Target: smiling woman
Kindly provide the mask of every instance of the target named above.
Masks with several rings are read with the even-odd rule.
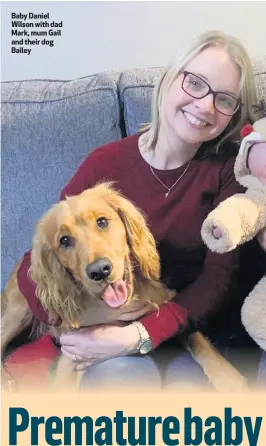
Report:
[[[255,101],[253,72],[249,58],[241,43],[236,38],[214,31],[203,34],[195,41],[185,55],[166,68],[154,91],[151,122],[138,134],[100,147],[87,157],[59,197],[63,200],[68,196],[76,195],[102,181],[114,181],[117,188],[147,216],[149,226],[159,248],[162,268],[161,278],[176,294],[173,300],[161,306],[159,312],[142,307],[129,312],[121,305],[113,320],[105,327],[92,327],[65,333],[61,338],[62,350],[64,354],[77,361],[80,369],[90,366],[86,372],[84,385],[106,391],[114,385],[120,385],[126,377],[131,389],[141,383],[144,387],[161,384],[161,377],[155,357],[167,351],[167,364],[163,361],[164,385],[169,388],[189,380],[194,386],[199,372],[202,384],[202,374],[192,360],[186,362],[177,347],[171,350],[168,342],[158,349],[159,345],[176,335],[185,336],[194,328],[204,326],[205,332],[215,332],[215,341],[223,334],[226,325],[222,325],[222,309],[227,316],[238,299],[236,276],[239,264],[238,252],[231,252],[221,256],[207,250],[200,236],[202,223],[211,210],[228,197],[243,190],[234,178],[233,167],[238,147],[236,143],[242,125],[253,118],[251,106]],[[31,264],[30,253],[26,253],[18,272],[18,284],[35,316],[47,322],[50,316],[40,306],[36,293],[36,288],[27,275]],[[150,358],[141,358],[144,342],[149,346]],[[89,314],[83,313],[83,326],[89,319]],[[105,305],[112,305],[112,299],[106,299]],[[123,326],[117,325],[118,321],[129,322]],[[138,319],[139,324],[129,323]],[[231,333],[227,325],[228,339]]]

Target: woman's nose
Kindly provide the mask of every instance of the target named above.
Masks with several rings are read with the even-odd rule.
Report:
[[[201,110],[205,112],[213,114],[215,110],[214,105],[214,101],[213,94],[211,93],[209,94],[203,98],[199,99],[197,99],[196,106],[197,107]]]

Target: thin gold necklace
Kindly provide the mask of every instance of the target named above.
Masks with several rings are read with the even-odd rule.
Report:
[[[153,175],[160,183],[167,191],[165,194],[165,198],[167,198],[169,195],[171,191],[181,179],[184,176],[188,169],[191,163],[191,160],[190,160],[187,165],[185,169],[181,175],[181,176],[177,178],[177,179],[174,183],[170,188],[162,181],[161,180],[155,173],[151,165],[149,165],[151,172]]]

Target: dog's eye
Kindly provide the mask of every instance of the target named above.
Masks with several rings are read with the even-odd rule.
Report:
[[[72,244],[73,246],[73,241],[71,237],[66,235],[65,235],[61,237],[59,241],[60,245],[61,246],[65,248],[67,248],[71,246]]]
[[[105,217],[101,217],[97,219],[97,226],[101,229],[103,229],[107,227],[108,225],[108,221]]]

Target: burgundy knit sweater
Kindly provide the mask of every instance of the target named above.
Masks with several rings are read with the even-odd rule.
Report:
[[[233,166],[235,158],[233,147],[229,144],[227,154],[201,160],[195,158],[182,178],[171,191],[168,198],[164,198],[166,190],[152,173],[149,166],[140,154],[137,142],[139,137],[135,135],[98,148],[87,157],[67,186],[61,192],[60,199],[64,199],[67,195],[76,195],[100,181],[116,181],[115,185],[125,196],[136,204],[147,216],[150,229],[158,243],[166,243],[170,246],[178,248],[179,260],[181,252],[187,266],[201,264],[200,271],[195,280],[184,287],[174,300],[161,307],[160,312],[155,312],[140,319],[151,336],[154,348],[178,332],[181,326],[186,326],[188,316],[195,322],[206,321],[234,296],[230,292],[238,265],[238,255],[237,251],[221,255],[210,252],[203,244],[200,233],[203,221],[211,210],[221,201],[234,194],[244,190],[234,179]],[[47,322],[47,315],[35,293],[35,285],[27,275],[30,264],[30,252],[26,252],[18,273],[18,285],[35,316],[41,320]],[[184,170],[184,166],[166,171],[154,169],[155,174],[170,188]],[[173,265],[175,260],[173,253]]]

